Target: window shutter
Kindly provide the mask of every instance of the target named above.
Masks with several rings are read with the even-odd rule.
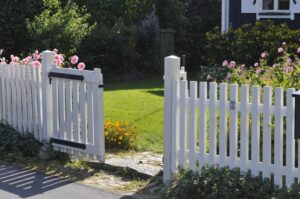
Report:
[[[294,13],[300,13],[300,0],[291,0],[291,4],[290,2],[291,8],[291,12]]]
[[[241,1],[242,5],[242,13],[256,13],[257,11],[257,6],[260,2],[260,0],[241,0],[242,2]]]

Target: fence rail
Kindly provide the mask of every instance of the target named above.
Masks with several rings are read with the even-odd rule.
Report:
[[[164,166],[164,180],[167,184],[177,172],[178,167],[184,169],[188,168],[195,172],[208,165],[228,166],[233,169],[237,167],[244,171],[250,170],[253,175],[262,175],[262,177],[274,177],[274,183],[280,186],[285,185],[289,186],[296,181],[300,182],[300,147],[294,137],[294,118],[295,104],[292,95],[295,89],[287,89],[286,93],[282,88],[275,88],[274,93],[272,88],[267,86],[262,89],[258,86],[249,87],[248,85],[241,85],[221,83],[222,84],[180,80],[180,59],[175,57],[166,57],[165,62],[165,141]]]

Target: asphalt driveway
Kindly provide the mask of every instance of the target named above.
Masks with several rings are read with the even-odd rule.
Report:
[[[133,197],[129,196],[126,196],[115,193],[112,193],[90,187],[65,180],[56,177],[45,175],[41,173],[25,169],[20,168],[13,166],[0,163],[0,199],[17,199],[21,198],[40,199],[103,199],[128,199]]]

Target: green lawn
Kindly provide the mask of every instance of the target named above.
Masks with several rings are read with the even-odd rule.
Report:
[[[150,78],[152,79],[131,82],[111,83],[105,85],[104,94],[104,114],[105,120],[123,120],[127,121],[136,127],[136,129],[138,136],[138,144],[139,150],[147,150],[157,152],[163,152],[163,82],[162,77]]]

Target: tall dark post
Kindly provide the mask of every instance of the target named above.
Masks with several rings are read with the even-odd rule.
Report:
[[[161,29],[160,38],[160,48],[161,54],[160,52],[161,65],[160,70],[162,74],[163,72],[164,58],[168,56],[173,55],[175,50],[175,35],[176,31],[172,29]]]

